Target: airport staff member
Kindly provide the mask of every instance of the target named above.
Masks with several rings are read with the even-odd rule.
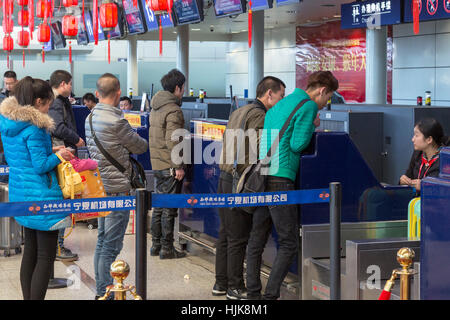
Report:
[[[239,176],[251,163],[253,154],[253,164],[257,159],[260,130],[263,129],[266,112],[282,99],[285,93],[285,84],[279,79],[268,75],[260,81],[256,89],[256,99],[250,104],[239,108],[232,113],[223,136],[223,144],[219,168],[221,170],[217,193],[232,193],[232,185],[234,165],[234,161],[237,161],[236,172]],[[216,245],[216,281],[212,291],[213,295],[226,295],[228,299],[237,300],[246,298],[246,290],[243,275],[243,266],[247,244],[252,224],[252,215],[238,208],[219,208],[220,227],[218,239]],[[248,139],[243,140],[244,134],[248,134]],[[234,143],[237,136],[237,142],[238,146]]]
[[[295,190],[294,184],[299,166],[301,152],[308,146],[315,128],[314,122],[316,118],[318,110],[324,108],[334,91],[338,90],[338,81],[329,70],[312,73],[308,80],[306,91],[296,88],[293,93],[283,99],[267,112],[260,147],[259,159],[264,159],[272,142],[298,104],[305,99],[310,99],[295,114],[291,120],[288,127],[272,157],[269,164],[269,175],[267,179],[266,192],[286,191]],[[293,205],[281,205],[283,206],[259,207],[253,214],[253,225],[247,249],[247,299],[261,299],[261,288],[260,271],[262,254],[273,225],[278,235],[278,242],[279,246],[275,260],[270,273],[263,298],[268,300],[279,299],[281,285],[297,252],[299,223],[298,219],[297,206]]]

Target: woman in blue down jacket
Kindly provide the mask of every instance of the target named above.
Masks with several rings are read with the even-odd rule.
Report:
[[[54,97],[52,90],[48,83],[42,80],[26,77],[15,85],[12,97],[5,99],[0,106],[0,128],[6,160],[10,166],[9,181],[9,202],[53,200],[62,200],[63,196],[56,177],[55,168],[61,161],[52,151],[57,151],[65,160],[69,160],[74,156],[65,148],[53,150],[49,133],[53,128],[53,120],[47,115],[49,107]],[[68,214],[44,215],[22,216],[16,217],[17,222],[23,226],[25,242],[20,272],[20,279],[24,300],[44,300],[56,254],[58,229],[67,218]]]

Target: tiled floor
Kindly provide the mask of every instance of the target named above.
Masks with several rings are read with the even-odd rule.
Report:
[[[191,246],[187,258],[172,260],[161,260],[157,257],[151,257],[148,253],[147,292],[147,300],[224,300],[225,297],[215,297],[211,295],[211,290],[214,283],[214,255],[197,246]],[[73,281],[73,285],[67,288],[49,289],[46,296],[46,300],[93,300],[95,295],[95,287],[93,259],[97,235],[97,230],[90,230],[83,224],[79,224],[65,241],[65,246],[80,256],[78,261],[67,263],[56,261],[54,267],[55,278],[67,278]],[[22,300],[19,273],[22,254],[13,254],[9,257],[5,257],[1,253],[0,258],[0,300]],[[130,266],[130,275],[123,283],[129,285],[135,285],[135,235],[126,235],[123,248],[118,258],[126,261]],[[296,299],[283,291],[282,290],[282,299]],[[150,236],[148,236],[148,244],[151,244]],[[132,295],[128,295],[126,299],[132,299]]]

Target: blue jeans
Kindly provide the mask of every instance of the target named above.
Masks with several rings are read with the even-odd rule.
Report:
[[[98,236],[94,259],[95,276],[97,295],[102,297],[106,291],[106,287],[113,284],[113,279],[110,274],[110,269],[111,265],[115,260],[123,247],[123,240],[129,220],[130,212],[128,209],[123,211],[113,211],[107,217],[98,218]],[[121,196],[125,194],[117,194]]]

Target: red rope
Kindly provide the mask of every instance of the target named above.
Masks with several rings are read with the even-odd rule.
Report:
[[[249,4],[248,21],[248,45],[250,49],[252,45],[252,8],[252,4],[251,0],[247,3]]]
[[[108,32],[108,64],[110,64],[110,57],[111,59],[110,52],[110,32]]]
[[[159,53],[161,57],[162,55],[162,38],[163,34],[162,33],[162,29],[161,16],[159,16],[159,20],[160,24],[159,29]]]
[[[69,41],[69,61],[71,65],[72,62],[72,52],[71,41]]]
[[[421,0],[412,0],[413,10],[413,29],[415,34],[418,34],[419,32],[419,18],[420,14],[419,7],[419,1]]]
[[[42,48],[42,62],[45,63],[45,56],[44,45]]]

